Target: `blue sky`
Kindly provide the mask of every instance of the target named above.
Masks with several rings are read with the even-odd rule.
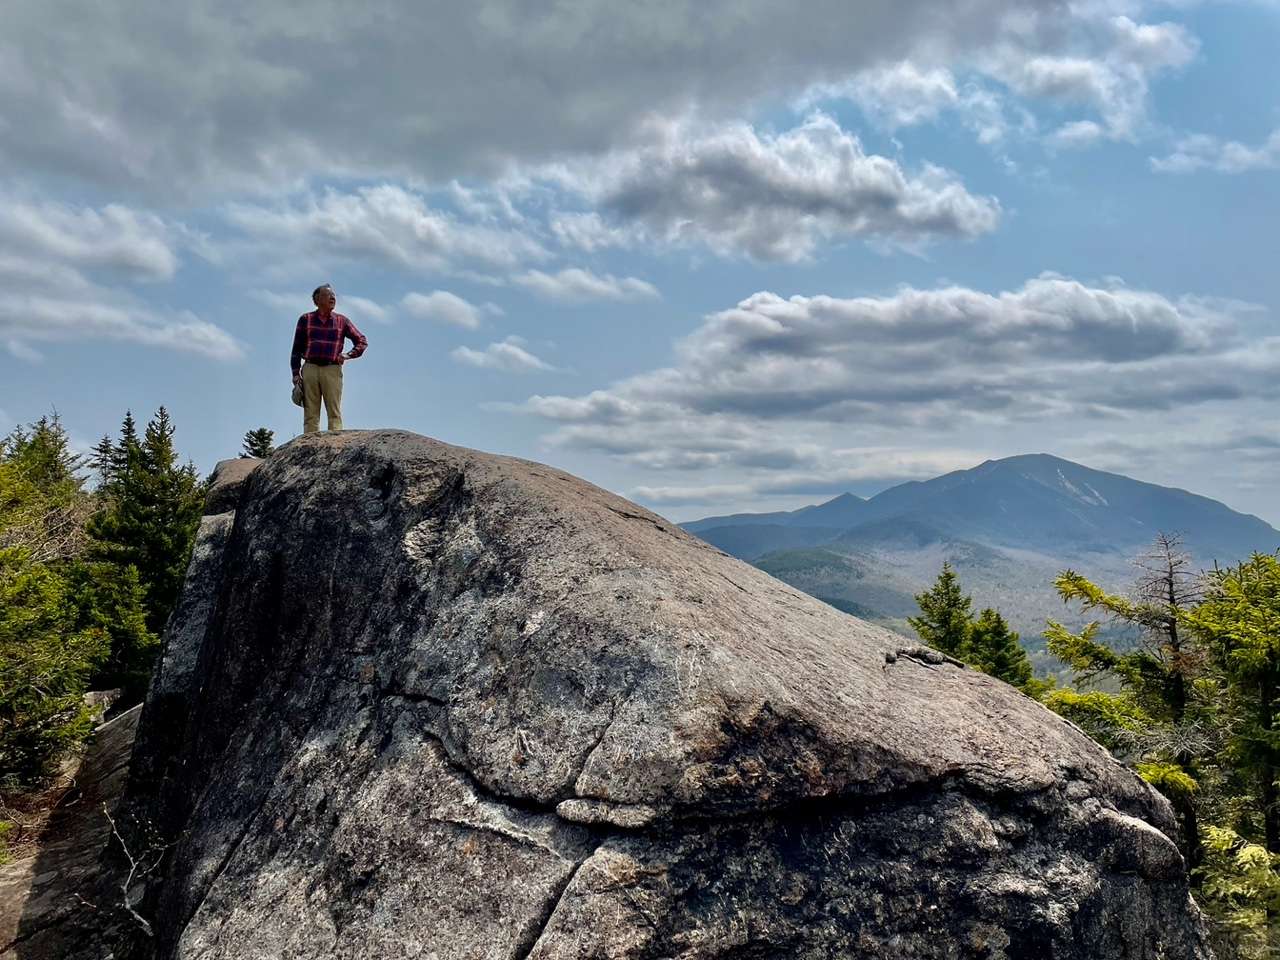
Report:
[[[28,422],[55,407],[80,445],[115,430],[127,408],[143,419],[164,403],[176,418],[180,448],[203,469],[237,452],[244,431],[265,424],[283,441],[300,430],[300,412],[288,403],[288,353],[294,324],[316,283],[328,281],[371,345],[347,370],[346,425],[405,428],[458,444],[552,462],[679,520],[733,510],[782,509],[1025,452],[1044,452],[1209,495],[1280,525],[1274,478],[1280,463],[1280,272],[1275,269],[1280,198],[1280,7],[1273,2],[1147,4],[1134,2],[930,4],[681,0],[623,8],[597,0],[530,6],[499,0],[441,8],[384,0],[355,20],[337,3],[16,2],[0,50],[0,422]]]

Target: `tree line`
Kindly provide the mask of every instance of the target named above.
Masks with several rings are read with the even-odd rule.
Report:
[[[207,489],[192,463],[179,461],[171,415],[162,406],[141,430],[131,414],[124,416],[118,437],[105,436],[88,455],[77,454],[56,413],[0,438],[0,798],[6,810],[16,810],[55,775],[61,761],[90,735],[100,711],[85,698],[88,690],[119,691],[113,710],[127,709],[144,698],[163,627],[179,595]],[[245,455],[270,454],[272,433],[262,428],[245,436]],[[5,836],[16,821],[0,817],[0,859],[5,851]]]
[[[1011,684],[1068,719],[1127,764],[1169,800],[1178,821],[1178,843],[1187,864],[1196,898],[1210,921],[1219,957],[1246,960],[1275,956],[1280,946],[1280,727],[1275,720],[1280,698],[1280,558],[1260,553],[1232,567],[1197,571],[1176,537],[1162,534],[1136,563],[1137,577],[1125,595],[1109,593],[1074,570],[1064,570],[1054,581],[1060,599],[1094,619],[1077,632],[1050,618],[1044,632],[1049,652],[1068,668],[1069,684],[1035,677],[1025,650],[998,612],[988,608],[975,617],[954,569],[947,562],[931,588],[915,597],[921,613],[908,621],[926,644]],[[1105,644],[1097,638],[1103,627],[1119,627],[1128,642]]]

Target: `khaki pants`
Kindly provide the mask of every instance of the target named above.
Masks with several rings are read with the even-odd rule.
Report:
[[[341,406],[343,383],[342,364],[323,365],[304,363],[302,370],[304,397],[304,434],[319,431],[320,407],[323,399],[330,431],[343,429]]]

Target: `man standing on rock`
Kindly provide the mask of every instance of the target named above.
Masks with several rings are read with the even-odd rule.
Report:
[[[313,301],[317,309],[298,318],[291,356],[291,366],[294,385],[301,384],[303,391],[304,423],[303,432],[310,433],[319,431],[320,407],[323,398],[330,432],[343,429],[341,406],[343,383],[342,367],[345,361],[360,357],[367,347],[367,339],[346,316],[335,312],[336,296],[330,284],[324,284],[313,291]],[[345,338],[352,340],[353,346],[349,353],[342,353]]]

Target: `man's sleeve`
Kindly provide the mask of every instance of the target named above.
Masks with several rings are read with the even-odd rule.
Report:
[[[295,333],[291,355],[291,369],[294,376],[299,374],[303,358],[306,350],[308,329],[306,315],[299,317]]]
[[[350,338],[353,344],[353,348],[350,352],[350,357],[355,358],[363,354],[367,347],[367,339],[349,319],[346,319],[345,324],[344,335]]]

